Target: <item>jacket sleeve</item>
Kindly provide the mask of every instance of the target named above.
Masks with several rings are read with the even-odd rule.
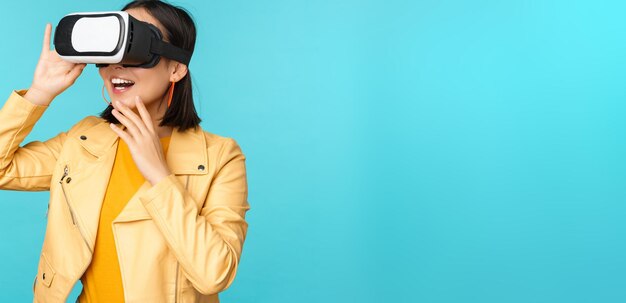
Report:
[[[171,174],[150,188],[139,198],[161,232],[183,269],[186,276],[197,290],[205,295],[218,293],[229,287],[235,277],[247,231],[248,224],[245,220],[245,214],[249,209],[247,198],[247,185],[245,163],[245,157],[234,139],[228,138],[222,148],[216,174],[210,186],[208,194],[200,211],[195,202],[175,175]]]
[[[52,172],[64,141],[66,137],[66,133],[60,133],[56,136],[46,141],[32,141],[21,147],[19,146],[48,107],[48,106],[34,104],[24,98],[25,90],[12,92],[9,98],[0,111],[0,189],[10,190],[37,191],[49,190]]]

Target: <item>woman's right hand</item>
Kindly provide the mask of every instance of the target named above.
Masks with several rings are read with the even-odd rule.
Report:
[[[61,59],[55,50],[50,50],[50,39],[52,27],[51,24],[46,24],[42,50],[34,75],[32,84],[24,96],[26,99],[35,104],[48,106],[55,97],[71,86],[82,72],[86,64],[82,63],[80,64],[68,62]]]

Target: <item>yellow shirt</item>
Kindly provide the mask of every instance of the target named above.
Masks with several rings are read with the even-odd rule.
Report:
[[[129,148],[123,140],[119,138],[119,142],[110,179],[105,195],[101,211],[92,262],[82,277],[83,290],[79,297],[79,303],[112,302],[124,302],[124,295],[118,259],[112,229],[112,222],[119,214],[130,199],[144,182],[145,179],[136,166],[130,152]],[[167,153],[170,136],[160,138],[164,153]]]

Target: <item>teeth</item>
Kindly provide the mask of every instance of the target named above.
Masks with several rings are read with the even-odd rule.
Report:
[[[118,78],[114,78],[110,81],[114,84],[134,84],[134,82],[129,80]]]

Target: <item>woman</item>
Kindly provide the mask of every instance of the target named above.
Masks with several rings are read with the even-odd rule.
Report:
[[[81,279],[84,288],[77,301],[82,302],[219,302],[218,293],[227,288],[234,280],[247,230],[245,215],[248,209],[245,157],[234,139],[220,136],[202,130],[193,103],[189,70],[184,64],[162,57],[157,65],[151,68],[127,67],[117,64],[99,67],[104,87],[113,101],[99,116],[88,116],[69,129],[44,142],[35,141],[19,146],[55,97],[73,84],[86,65],[64,62],[49,46],[51,27],[48,23],[45,32],[42,52],[30,89],[13,92],[0,112],[0,189],[29,191],[50,190],[47,227],[33,288],[35,302],[65,302],[76,282]],[[193,52],[196,31],[193,21],[185,11],[160,1],[134,1],[122,8],[136,19],[153,24],[163,33],[166,42]]]

